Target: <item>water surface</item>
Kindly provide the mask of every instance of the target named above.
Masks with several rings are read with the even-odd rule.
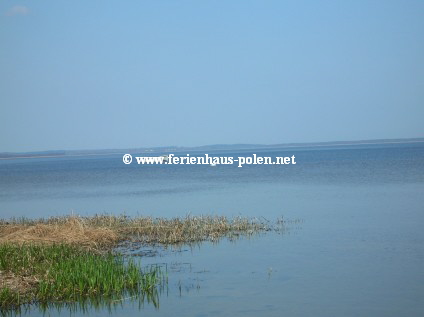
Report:
[[[424,229],[424,146],[420,144],[385,145],[263,150],[211,153],[222,156],[238,156],[256,154],[263,156],[296,156],[297,165],[253,165],[240,168],[236,166],[174,165],[151,166],[123,165],[121,156],[0,160],[0,212],[2,217],[23,216],[34,218],[68,214],[72,211],[85,215],[100,213],[164,216],[169,217],[191,214],[214,214],[254,216],[271,220],[280,217],[302,219],[302,223],[292,225],[286,234],[270,233],[249,239],[243,239],[233,242],[225,240],[217,244],[206,243],[194,248],[184,247],[180,250],[159,250],[159,256],[142,259],[143,263],[165,263],[169,271],[169,288],[161,295],[159,309],[146,303],[139,313],[139,306],[128,300],[111,312],[106,308],[88,311],[89,315],[129,314],[199,316],[400,316],[424,316]],[[42,314],[35,308],[29,314]],[[47,312],[54,316],[56,311],[52,309]]]

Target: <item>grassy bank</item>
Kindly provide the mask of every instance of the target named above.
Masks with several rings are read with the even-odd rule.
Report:
[[[110,253],[101,254],[74,246],[61,244],[57,245],[23,245],[1,244],[0,249],[0,305],[2,309],[18,308],[22,303],[35,302],[65,302],[82,300],[99,296],[112,299],[121,297],[127,292],[136,294],[152,292],[161,279],[161,273],[159,269],[153,268],[147,272],[143,272],[138,264],[131,260],[127,261],[121,256]]]
[[[170,245],[206,241],[216,241],[224,237],[234,238],[244,235],[248,235],[272,229],[268,222],[240,217],[230,218],[219,216],[189,216],[182,218],[165,219],[165,218],[115,216],[111,215],[98,215],[90,217],[68,216],[33,220],[24,218],[0,220],[0,300],[1,310],[19,307],[23,303],[33,302],[48,303],[84,301],[88,299],[120,298],[127,292],[136,295],[147,296],[154,291],[161,279],[161,272],[157,269],[142,273],[140,266],[121,255],[112,254],[113,247],[124,241],[136,242],[144,244],[159,244]]]

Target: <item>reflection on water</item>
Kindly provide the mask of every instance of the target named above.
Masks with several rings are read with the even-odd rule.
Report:
[[[23,305],[12,310],[0,310],[0,314],[3,316],[27,316],[40,315],[44,316],[65,314],[73,316],[86,315],[93,315],[93,313],[106,313],[110,315],[116,314],[128,305],[132,307],[136,310],[141,310],[147,305],[151,305],[156,309],[160,309],[160,297],[166,290],[167,286],[163,285],[147,293],[140,293],[136,294],[131,292],[126,293],[123,297],[112,298],[96,297],[92,297],[88,299],[84,299],[74,302],[61,302],[35,303]]]
[[[160,289],[148,294],[140,294],[138,295],[130,294],[126,297],[113,299],[106,299],[101,297],[93,298],[86,300],[81,300],[77,302],[54,302],[25,305],[18,308],[14,311],[2,312],[2,315],[6,316],[10,315],[23,316],[28,316],[39,315],[44,316],[64,314],[74,316],[99,314],[97,313],[112,315],[117,314],[125,308],[129,306],[135,310],[143,310],[147,305],[151,305],[156,309],[160,309],[159,302],[160,296],[164,289]]]
[[[52,312],[63,313],[68,313],[72,315],[91,315],[95,312],[104,311],[110,314],[116,313],[124,307],[124,305],[130,305],[137,308],[138,310],[142,310],[147,305],[152,305],[155,309],[159,309],[159,301],[161,293],[163,292],[164,286],[160,287],[162,288],[155,289],[151,292],[147,293],[134,294],[129,292],[123,297],[106,299],[102,297],[97,297],[76,302],[60,302],[40,303],[28,309],[28,313],[33,313],[31,309],[38,308],[39,312],[43,314],[51,314]]]

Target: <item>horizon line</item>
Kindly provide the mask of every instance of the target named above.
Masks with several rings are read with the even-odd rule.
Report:
[[[212,150],[222,150],[232,146],[247,146],[247,148],[237,148],[240,149],[254,149],[251,147],[259,147],[263,148],[274,147],[299,147],[306,146],[310,147],[353,145],[382,144],[415,143],[419,143],[424,142],[424,137],[415,137],[413,138],[398,138],[376,139],[367,139],[348,141],[330,141],[308,142],[295,142],[268,144],[254,143],[224,143],[204,145],[194,146],[178,146],[174,145],[166,146],[137,147],[108,149],[109,148],[99,149],[55,150],[40,150],[21,152],[0,152],[0,155],[9,155],[0,159],[24,158],[39,157],[37,158],[46,157],[75,156],[88,156],[118,154],[118,152],[143,150],[146,151],[162,150],[159,152],[191,150],[216,147]],[[48,155],[49,152],[58,152],[54,154]],[[101,153],[105,151],[111,151],[106,153]],[[224,148],[216,148],[220,146]]]

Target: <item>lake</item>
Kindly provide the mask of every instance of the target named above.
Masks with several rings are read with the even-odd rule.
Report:
[[[161,264],[168,270],[169,284],[159,297],[159,308],[147,302],[141,307],[131,299],[124,300],[111,309],[104,307],[71,310],[72,315],[94,315],[99,316],[140,314],[150,316],[409,316],[424,316],[424,170],[424,143],[407,143],[224,151],[212,151],[207,154],[214,156],[290,156],[295,155],[297,165],[216,165],[151,165],[123,164],[122,155],[0,160],[0,214],[2,218],[21,217],[36,218],[71,214],[90,215],[101,213],[171,217],[200,214],[239,215],[273,221],[280,217],[301,221],[289,223],[286,232],[272,232],[234,241],[223,240],[216,244],[209,243],[172,249],[155,248],[156,256],[141,258],[143,264]],[[50,307],[45,314],[70,314],[69,309]],[[39,307],[35,306],[22,315],[44,315]],[[190,152],[190,156],[203,156],[204,152]]]

